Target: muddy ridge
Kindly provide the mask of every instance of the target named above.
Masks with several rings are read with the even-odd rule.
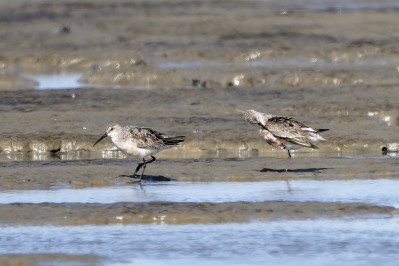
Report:
[[[362,216],[385,215],[392,216],[396,208],[360,203],[334,203],[273,201],[269,202],[234,202],[212,203],[190,203],[156,202],[143,203],[133,202],[122,202],[111,204],[97,204],[67,203],[62,204],[48,203],[33,204],[25,203],[1,204],[0,209],[3,214],[0,219],[0,224],[27,225],[42,225],[46,224],[67,225],[106,224],[118,223],[127,224],[159,223],[174,224],[201,223],[217,223],[246,222],[252,219],[276,220],[281,219],[314,219],[322,217]]]
[[[42,265],[48,264],[52,265],[57,264],[73,264],[85,266],[89,266],[94,264],[98,265],[98,263],[102,264],[105,260],[105,257],[89,254],[85,255],[81,255],[58,253],[33,253],[29,254],[19,253],[14,254],[0,254],[0,265],[11,266],[17,265],[19,266]]]

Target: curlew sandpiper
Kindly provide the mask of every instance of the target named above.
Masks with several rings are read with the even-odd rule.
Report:
[[[133,175],[134,178],[142,166],[143,168],[139,182],[141,182],[145,169],[147,164],[154,162],[156,159],[153,155],[165,149],[173,147],[184,141],[185,136],[179,136],[171,137],[164,134],[148,128],[133,126],[123,126],[113,123],[107,126],[106,133],[99,138],[94,144],[93,147],[99,142],[106,137],[110,137],[115,146],[127,155],[138,157],[143,160],[138,165]],[[144,160],[149,157],[151,159]]]
[[[274,147],[279,148],[283,150],[287,150],[289,158],[292,158],[290,150],[294,150],[303,147],[318,149],[318,147],[312,143],[314,142],[321,141],[325,141],[325,139],[317,133],[329,130],[330,129],[314,129],[309,127],[302,123],[297,121],[290,117],[284,117],[258,112],[254,110],[247,110],[244,114],[245,119],[248,123],[261,126],[260,134],[265,140],[269,144]]]

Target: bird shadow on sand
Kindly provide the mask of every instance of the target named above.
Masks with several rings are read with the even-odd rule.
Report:
[[[143,175],[142,180],[143,181],[158,182],[171,181],[175,181],[175,179],[159,175],[156,176],[152,175]],[[119,175],[119,177],[126,177],[131,178],[134,183],[139,182],[140,178],[139,176],[127,175]]]
[[[320,173],[333,168],[310,168],[292,169],[278,169],[264,168],[258,171],[261,172],[266,172],[283,173]]]

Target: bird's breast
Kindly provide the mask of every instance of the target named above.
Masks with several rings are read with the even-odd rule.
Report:
[[[276,148],[284,148],[284,145],[282,141],[267,130],[263,129],[261,129],[260,132],[260,134],[268,144]]]

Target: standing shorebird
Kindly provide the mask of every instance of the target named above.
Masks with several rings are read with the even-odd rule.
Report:
[[[269,144],[274,147],[279,148],[283,150],[287,150],[289,158],[292,158],[290,150],[297,149],[303,147],[318,149],[318,147],[311,142],[324,141],[326,140],[317,133],[329,130],[330,129],[314,129],[307,126],[302,123],[297,121],[290,117],[282,117],[270,114],[261,113],[254,110],[247,110],[244,114],[246,121],[251,124],[261,126],[260,134],[265,140]]]
[[[128,155],[141,158],[143,162],[140,161],[133,175],[134,178],[138,171],[143,167],[139,182],[141,182],[145,169],[147,164],[154,162],[156,159],[153,155],[165,149],[173,147],[184,141],[185,136],[181,136],[169,137],[164,134],[148,128],[133,126],[125,126],[123,127],[118,124],[108,124],[106,129],[106,133],[99,138],[94,144],[93,147],[99,142],[106,137],[110,137],[115,146],[123,152]],[[152,157],[148,161],[144,160],[149,157]]]

